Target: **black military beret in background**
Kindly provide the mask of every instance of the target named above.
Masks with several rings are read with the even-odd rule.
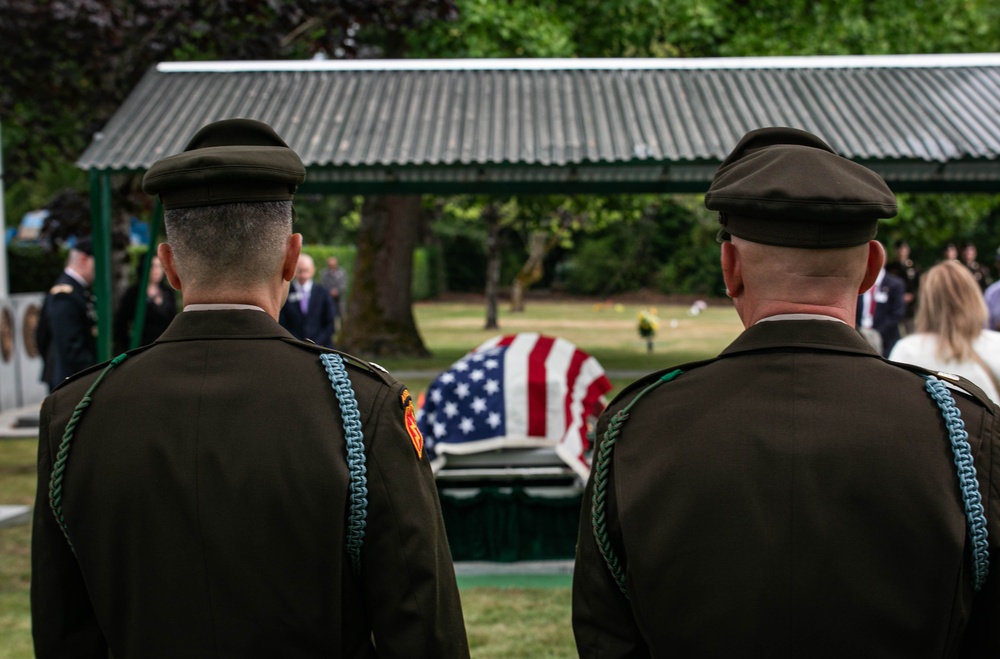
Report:
[[[297,186],[305,179],[305,169],[298,155],[265,123],[248,119],[227,119],[208,124],[199,130],[181,153],[169,156],[155,163],[143,177],[143,190],[150,195],[159,195],[165,209],[214,205],[241,202],[291,201]]]
[[[719,211],[722,237],[736,236],[749,241],[771,245],[808,248],[835,248],[863,244],[875,237],[878,219],[896,216],[897,208],[893,193],[879,175],[863,166],[836,154],[823,140],[803,130],[771,127],[754,130],[744,136],[719,168],[705,197],[706,208]]]
[[[84,236],[77,239],[73,244],[71,248],[75,250],[91,256],[93,255],[93,248],[92,239],[88,236]]]

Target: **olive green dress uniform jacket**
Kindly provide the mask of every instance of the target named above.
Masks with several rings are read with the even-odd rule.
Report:
[[[426,456],[419,458],[404,425],[401,384],[376,370],[349,363],[347,367],[358,403],[367,459],[368,510],[360,579],[353,577],[345,545],[348,486],[344,433],[338,403],[315,346],[297,341],[267,315],[254,310],[182,312],[153,346],[134,353],[100,382],[75,431],[64,479],[63,508],[74,555],[48,507],[48,483],[60,441],[73,410],[100,370],[95,368],[68,381],[45,401],[42,408],[38,496],[34,510],[32,596],[33,630],[37,657],[185,658],[314,657],[468,657],[468,650],[458,592],[433,477]]]
[[[986,586],[974,597],[969,536],[953,456],[942,416],[919,375],[882,359],[846,324],[822,320],[765,321],[746,330],[720,357],[692,368],[650,392],[635,405],[614,447],[608,491],[607,517],[612,546],[625,563],[628,600],[622,595],[597,549],[590,519],[591,480],[586,493],[574,578],[573,621],[580,657],[855,657],[878,658],[1000,657],[1000,434],[997,408],[982,394],[953,393],[968,432],[987,519],[992,566]],[[602,416],[597,431],[602,438],[612,416],[658,373],[625,390]]]

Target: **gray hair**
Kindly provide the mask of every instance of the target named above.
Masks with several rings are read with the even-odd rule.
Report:
[[[164,216],[166,235],[174,255],[174,262],[179,276],[183,282],[200,286],[243,286],[260,284],[279,276],[292,226],[292,201],[273,201],[269,202],[235,203],[166,210]]]

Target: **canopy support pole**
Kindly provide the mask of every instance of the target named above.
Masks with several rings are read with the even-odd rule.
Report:
[[[95,280],[93,286],[97,316],[97,358],[99,363],[110,359],[113,348],[112,322],[111,245],[111,198],[110,175],[107,171],[91,170],[89,174],[91,219],[92,227],[91,235],[95,261]]]
[[[153,215],[151,220],[147,251],[142,265],[138,285],[138,292],[135,311],[128,348],[133,349],[140,346],[146,317],[147,305],[147,298],[146,291],[149,283],[152,259],[156,254],[157,240],[163,220],[163,208],[158,197],[154,206]]]

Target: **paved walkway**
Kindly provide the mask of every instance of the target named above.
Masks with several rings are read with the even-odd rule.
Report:
[[[37,438],[38,434],[38,419],[40,411],[40,403],[27,406],[0,411],[0,439]]]
[[[26,505],[0,505],[0,528],[26,523],[29,521],[31,513],[31,507]]]
[[[500,588],[571,588],[574,562],[571,558],[567,560],[525,561],[507,563],[478,561],[461,561],[454,563],[459,588],[485,587]]]

